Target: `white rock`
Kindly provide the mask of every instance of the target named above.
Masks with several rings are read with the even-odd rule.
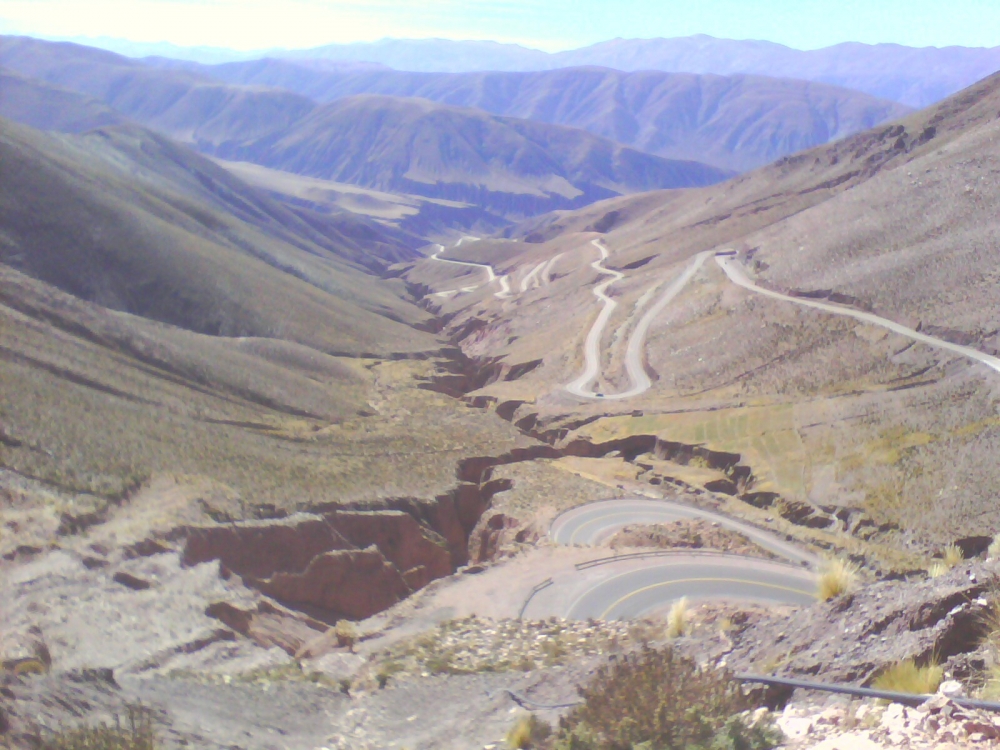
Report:
[[[875,742],[860,733],[854,732],[830,738],[824,740],[818,744],[811,746],[809,750],[883,750],[883,745]]]
[[[962,697],[964,694],[964,689],[961,683],[957,681],[952,680],[941,683],[938,689],[937,693],[950,698]]]
[[[812,719],[806,717],[788,716],[782,716],[776,721],[776,725],[788,738],[793,740],[803,738],[809,735],[813,729],[813,723]]]

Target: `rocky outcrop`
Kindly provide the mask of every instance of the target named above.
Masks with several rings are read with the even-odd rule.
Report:
[[[363,619],[391,607],[414,591],[397,568],[389,562],[375,546],[359,551],[336,551],[324,553],[313,559],[305,570],[300,572],[279,572],[267,579],[243,579],[263,593],[289,605],[353,619]]]
[[[807,678],[814,676],[828,682],[857,682],[866,685],[883,667],[898,661],[914,659],[920,664],[936,658],[950,670],[979,648],[985,631],[987,600],[979,598],[987,593],[995,571],[986,564],[977,563],[959,567],[941,578],[913,581],[886,580],[867,585],[855,592],[793,613],[790,617],[759,623],[742,634],[726,661],[737,671],[771,670],[760,665],[778,665],[773,670],[780,676]]]
[[[449,547],[449,541],[409,513],[399,510],[335,510],[321,514],[299,514],[283,519],[187,528],[181,561],[187,566],[218,559],[225,574],[239,574],[245,583],[287,605],[319,612],[326,618],[365,618],[383,610],[431,581],[451,574],[456,566],[454,551]],[[482,511],[477,495],[469,491],[462,493],[433,520],[440,522],[457,537],[459,565],[467,559],[467,526],[470,532]],[[248,626],[233,628],[244,633]]]
[[[248,638],[263,648],[279,647],[291,656],[295,655],[303,645],[315,639],[319,633],[327,631],[327,626],[323,623],[300,613],[286,609],[263,599],[252,609],[243,609],[230,602],[215,602],[206,609],[206,615],[219,620],[233,630]]]
[[[539,536],[537,532],[517,519],[502,513],[494,513],[488,515],[484,515],[476,527],[470,540],[470,560],[476,563],[494,561],[515,553],[518,549],[517,545],[536,542]]]

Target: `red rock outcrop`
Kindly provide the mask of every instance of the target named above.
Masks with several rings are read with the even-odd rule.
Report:
[[[267,601],[260,601],[254,609],[244,610],[229,602],[218,602],[211,605],[206,609],[206,614],[219,620],[235,631],[247,637],[265,649],[276,645],[293,656],[306,644],[314,640],[328,628],[325,624],[307,616],[276,605]]]
[[[289,605],[317,608],[351,619],[362,619],[387,609],[413,592],[397,568],[386,560],[378,548],[373,546],[361,551],[335,551],[322,554],[313,559],[304,572],[279,572],[267,579],[251,579],[247,581],[263,593]]]
[[[218,559],[226,569],[242,576],[266,578],[279,571],[302,571],[320,554],[333,550],[355,548],[352,544],[343,538],[327,520],[320,516],[301,514],[278,520],[258,521],[188,528],[182,558],[183,565],[192,565]]]

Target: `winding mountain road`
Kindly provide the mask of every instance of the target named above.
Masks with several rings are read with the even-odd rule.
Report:
[[[554,614],[573,619],[613,619],[634,618],[664,611],[675,601],[683,597],[693,602],[714,600],[747,601],[766,604],[807,605],[815,601],[816,580],[813,570],[819,563],[818,557],[777,535],[714,512],[679,503],[638,498],[605,500],[572,509],[558,516],[550,527],[549,538],[560,544],[597,545],[626,525],[672,522],[677,520],[704,519],[741,533],[783,560],[778,561],[698,550],[651,551],[648,555],[621,554],[576,565],[572,572],[564,572],[538,587],[524,606],[525,616],[540,617]]]
[[[850,317],[863,322],[879,326],[924,344],[956,353],[962,356],[987,365],[996,372],[1000,372],[1000,359],[970,347],[956,344],[924,334],[895,322],[866,312],[809,299],[782,294],[759,286],[750,279],[743,268],[736,261],[734,254],[716,254],[716,261],[731,281],[739,286],[767,297],[823,311],[831,314]]]
[[[662,559],[637,569],[610,575],[588,589],[571,604],[565,616],[570,619],[631,619],[666,610],[672,602],[685,597],[691,602],[708,601],[749,601],[766,604],[807,605],[815,602],[815,582],[812,576],[787,566],[732,556],[719,555],[687,558]]]
[[[625,277],[623,273],[603,267],[603,263],[609,254],[600,239],[591,241],[601,252],[602,257],[590,265],[597,271],[615,277],[596,286],[592,293],[604,303],[604,307],[588,333],[584,348],[585,366],[583,373],[575,380],[565,386],[565,390],[582,398],[610,400],[621,400],[635,397],[649,390],[652,384],[643,362],[645,341],[650,326],[655,319],[677,296],[691,280],[707,259],[713,255],[714,251],[706,251],[695,255],[682,272],[642,317],[630,336],[625,355],[625,368],[632,385],[629,390],[615,394],[599,393],[589,387],[600,373],[600,343],[611,315],[618,304],[604,293],[613,282]]]
[[[511,296],[508,274],[498,277],[490,264],[453,260],[439,257],[446,248],[440,244],[435,244],[436,250],[429,258],[439,262],[481,269],[486,272],[487,278],[484,283],[435,293],[434,296],[449,297],[461,292],[472,292],[485,285],[498,281],[501,289],[493,295],[501,299],[505,299]],[[471,236],[464,236],[454,245],[452,249],[460,247],[463,242],[467,240],[477,241],[481,238]]]
[[[636,498],[600,501],[569,510],[556,518],[550,527],[549,536],[555,542],[566,545],[580,544],[596,546],[627,525],[636,524],[669,523],[674,521],[698,519],[716,523],[723,527],[741,533],[764,549],[793,563],[813,567],[819,564],[818,557],[772,533],[721,514],[681,503]]]

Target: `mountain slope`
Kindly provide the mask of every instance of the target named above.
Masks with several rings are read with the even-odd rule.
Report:
[[[0,67],[0,115],[34,127],[75,133],[109,125],[121,124],[127,121],[125,117],[97,100],[66,89],[46,84]]]
[[[0,61],[46,81],[99,97],[132,119],[213,155],[374,188],[472,202],[487,210],[515,217],[574,206],[615,195],[661,187],[702,185],[723,180],[729,173],[699,164],[676,164],[628,149],[573,129],[498,120],[480,112],[417,105],[379,97],[320,107],[307,98],[282,89],[225,84],[188,71],[157,69],[103,52],[18,38],[0,39]]]
[[[5,178],[0,186],[0,215],[4,230],[0,246],[0,261],[71,294],[103,306],[207,334],[231,336],[270,336],[281,330],[282,337],[327,352],[408,351],[430,343],[398,320],[422,321],[425,315],[352,259],[349,245],[343,257],[317,240],[321,233],[280,206],[258,195],[213,163],[142,129],[102,130],[74,139],[59,139],[4,121],[0,138]]]
[[[1000,69],[1000,48],[931,47],[915,48],[892,44],[871,45],[849,42],[806,52],[768,41],[717,39],[702,34],[688,37],[643,39],[615,39],[574,50],[550,54],[531,49],[488,42],[437,40],[384,40],[370,44],[336,45],[292,52],[273,51],[270,56],[287,58],[377,62],[401,70],[425,72],[538,71],[581,66],[599,66],[624,71],[656,71],[725,75],[753,75],[794,78],[838,85],[914,107],[927,106],[966,87]]]
[[[727,77],[652,72],[624,73],[605,69],[577,68],[535,73],[489,73],[443,74],[390,71],[326,71],[302,67],[284,60],[267,60],[198,68],[201,72],[233,83],[284,87],[323,102],[362,93],[426,98],[444,104],[478,108],[494,114],[576,127],[666,158],[702,161],[724,169],[747,170],[794,152],[852,134],[909,112],[906,107],[833,86],[792,80],[744,76]]]
[[[557,208],[583,205],[612,195],[664,187],[684,187],[714,183],[729,176],[724,172],[696,163],[672,162],[630,149],[575,129],[491,116],[477,110],[437,105],[428,101],[371,95],[345,98],[319,108],[288,130],[234,151],[220,148],[220,154],[292,172],[389,191],[466,201],[509,215],[530,215]]]
[[[464,341],[467,353],[542,363],[513,387],[495,383],[476,395],[528,404],[513,417],[569,441],[654,434],[666,443],[738,455],[750,478],[733,490],[747,512],[763,504],[775,523],[800,524],[803,515],[827,531],[801,533],[910,567],[938,546],[1000,525],[992,490],[1000,475],[992,456],[1000,439],[998,373],[981,363],[869,322],[808,308],[738,287],[709,256],[678,295],[654,317],[640,352],[652,389],[630,399],[581,401],[563,389],[583,372],[583,344],[601,306],[592,293],[596,283],[594,238],[602,241],[611,255],[604,265],[624,274],[606,290],[616,303],[601,337],[597,390],[606,395],[627,391],[632,383],[623,366],[640,319],[701,252],[738,251],[735,262],[760,286],[791,297],[873,314],[939,339],[995,355],[1000,351],[1000,308],[996,305],[999,183],[1000,75],[996,75],[926,111],[824,147],[807,151],[718,186],[625,197],[525,222],[495,270],[508,276],[513,290],[542,263],[547,279],[500,303],[462,294],[441,298],[442,311],[454,315],[449,331],[476,331]],[[687,483],[707,481],[681,460],[660,469]],[[416,277],[434,270],[423,262],[413,272]]]
[[[803,51],[770,42],[726,40],[700,35],[674,39],[618,39],[555,55],[553,60],[560,65],[600,65],[628,71],[649,69],[725,75],[746,74],[797,78],[833,84],[916,107],[928,106],[968,86],[1000,69],[1000,48],[929,47],[915,48],[892,44],[870,45],[850,42],[816,50]]]

